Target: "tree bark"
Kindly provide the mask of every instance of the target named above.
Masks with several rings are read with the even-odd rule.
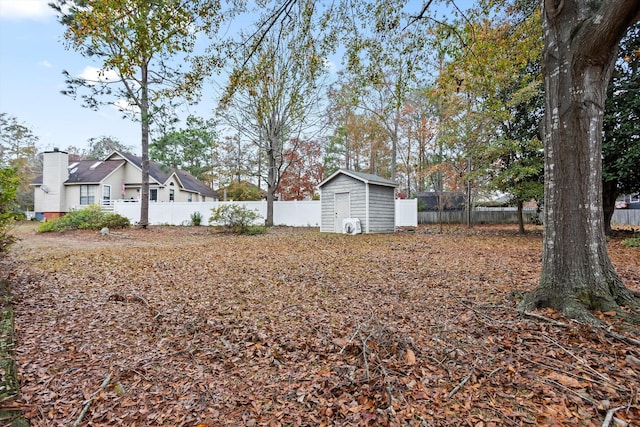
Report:
[[[519,233],[524,235],[526,233],[524,225],[523,210],[523,201],[521,200],[517,200],[517,215],[518,221]]]
[[[144,228],[148,226],[149,200],[149,124],[150,120],[149,109],[148,86],[148,71],[147,66],[141,66],[141,73],[142,90],[141,97],[141,158],[141,173],[142,177],[141,192],[141,209],[139,225]]]
[[[602,209],[602,126],[606,91],[616,56],[616,47],[629,25],[636,21],[640,12],[640,2],[636,0],[591,1],[587,0],[543,0],[544,55],[543,68],[545,83],[546,110],[543,124],[545,155],[544,229],[542,271],[538,287],[523,299],[519,309],[527,310],[539,307],[552,307],[577,320],[598,323],[587,310],[618,311],[620,305],[639,307],[633,295],[624,285],[614,269],[607,252]]]

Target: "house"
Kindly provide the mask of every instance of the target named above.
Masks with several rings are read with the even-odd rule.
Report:
[[[347,219],[357,220],[363,233],[389,233],[395,231],[395,203],[394,194],[397,183],[375,175],[348,170],[340,169],[319,184],[321,205],[321,218],[320,231],[341,233],[353,231],[344,228],[353,226],[353,222]]]
[[[142,183],[141,158],[127,153],[114,152],[104,160],[93,160],[69,161],[68,153],[56,149],[43,153],[43,175],[30,184],[34,188],[34,205],[36,218],[40,220],[58,217],[72,210],[94,204],[110,206],[114,200],[122,200],[139,201]],[[155,162],[150,162],[149,183],[149,198],[151,202],[182,202],[217,201],[217,193],[205,185],[187,172],[166,167]]]

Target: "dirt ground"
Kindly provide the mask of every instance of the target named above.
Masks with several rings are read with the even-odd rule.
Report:
[[[212,232],[206,227],[155,227],[117,231],[105,237],[91,230],[39,235],[28,222],[14,229],[20,241],[14,246],[0,273],[12,286],[15,317],[16,355],[21,392],[18,404],[33,426],[190,426],[283,425],[499,426],[552,425],[565,426],[640,425],[640,362],[639,331],[622,323],[614,313],[595,313],[612,326],[607,330],[594,330],[565,319],[549,309],[523,316],[514,310],[521,293],[534,288],[540,271],[542,235],[539,228],[521,237],[514,226],[448,226],[440,234],[437,227],[421,227],[392,234],[351,236],[319,233],[317,229],[275,228],[260,236],[237,236]],[[609,241],[609,252],[616,269],[628,287],[640,292],[640,248],[625,248],[621,234]]]

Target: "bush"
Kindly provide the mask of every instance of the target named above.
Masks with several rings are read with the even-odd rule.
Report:
[[[46,221],[40,224],[37,232],[65,231],[78,229],[99,230],[105,227],[110,228],[128,228],[130,225],[129,219],[118,214],[103,212],[98,205],[92,205],[85,208],[70,212],[59,218]]]
[[[15,219],[17,190],[19,185],[20,179],[15,168],[9,167],[2,167],[0,170],[0,254],[8,251],[11,244],[15,242],[15,238],[9,234],[9,229]]]
[[[622,240],[621,243],[627,248],[633,248],[640,247],[640,237],[633,237]]]
[[[209,220],[209,224],[223,227],[223,228],[238,234],[261,234],[266,231],[266,227],[262,225],[256,225],[255,221],[262,218],[256,210],[251,210],[241,205],[235,204],[225,204],[211,210],[213,213]]]
[[[198,211],[191,213],[191,225],[194,226],[199,226],[201,225],[202,217],[201,213]]]

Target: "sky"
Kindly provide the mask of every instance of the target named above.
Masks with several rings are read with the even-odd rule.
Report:
[[[95,111],[82,107],[82,101],[60,94],[65,87],[63,69],[78,76],[92,66],[97,66],[73,50],[66,50],[63,40],[64,27],[58,22],[53,10],[47,4],[49,0],[0,0],[0,111],[16,118],[39,137],[39,148],[44,149],[75,147],[86,148],[91,137],[111,136],[139,151],[140,132],[138,123],[122,118],[122,114],[115,107],[107,106]]]
[[[50,0],[0,0],[0,111],[16,118],[39,138],[39,148],[45,150],[56,148],[65,149],[71,146],[81,149],[88,148],[88,139],[104,136],[110,136],[133,148],[134,153],[140,154],[140,126],[138,122],[123,118],[123,114],[112,106],[102,106],[98,112],[82,107],[82,101],[73,99],[60,93],[65,87],[64,69],[74,76],[84,75],[99,66],[75,51],[66,49],[63,36],[64,28],[57,20],[55,13],[47,4]],[[214,106],[200,105],[195,113],[206,118]],[[460,3],[470,3],[470,0],[461,0]]]

